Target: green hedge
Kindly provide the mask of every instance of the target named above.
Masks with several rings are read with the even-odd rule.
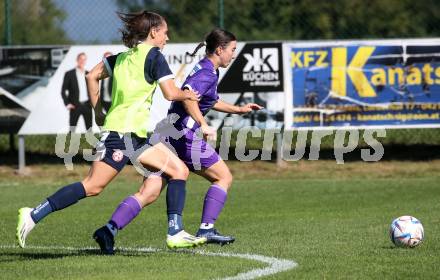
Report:
[[[436,145],[440,146],[440,129],[387,129],[385,138],[375,138],[385,146],[389,146],[398,145],[402,146],[421,145]],[[27,152],[32,152],[51,155],[55,154],[56,135],[31,135],[25,137],[26,149]],[[262,149],[264,136],[264,130],[261,137],[253,137],[249,134],[247,138],[246,149]],[[331,135],[323,138],[321,144],[321,149],[333,149],[335,133]],[[9,150],[9,135],[5,134],[0,134],[0,153],[5,152]],[[94,146],[87,142],[84,136],[81,136],[80,149],[89,149]],[[233,131],[231,138],[232,139],[230,148],[235,149],[237,142],[237,131]],[[359,137],[360,141],[358,146],[363,147],[367,146],[363,139],[364,131],[359,131]],[[296,143],[297,132],[295,131],[293,136],[292,147],[295,147]],[[309,146],[311,141],[311,133],[309,130],[308,135],[307,146]],[[17,135],[14,136],[15,143],[15,147],[17,147]],[[219,146],[220,142],[220,132],[217,143],[217,147]],[[273,145],[273,150],[275,150],[276,145]],[[348,139],[348,135],[346,135],[346,142]]]
[[[385,146],[390,146],[397,145],[401,146],[424,145],[440,145],[440,129],[388,129],[386,132],[386,137],[381,138],[373,134],[374,138]],[[250,134],[247,139],[246,148],[249,149],[261,149],[263,145],[263,137],[250,137]],[[323,137],[321,143],[321,149],[333,149],[334,145],[334,139],[336,134],[333,132],[331,135]],[[364,129],[359,132],[359,147],[363,147],[368,146],[365,142],[363,137],[364,133]],[[235,148],[237,137],[237,130],[232,133],[231,148]],[[298,132],[293,130],[292,144],[291,145],[293,149],[296,145],[296,143]],[[307,135],[307,142],[306,146],[310,146],[312,138],[312,133],[310,130]],[[346,144],[348,141],[348,133],[346,133],[345,142]],[[217,147],[219,146],[220,140],[219,138],[217,142]]]
[[[55,155],[56,135],[25,135],[25,146],[27,152],[31,152],[50,155]],[[0,153],[3,152],[9,151],[10,144],[9,143],[9,135],[0,134]],[[80,150],[93,148],[93,145],[90,145],[86,140],[84,136],[82,136],[80,142]],[[14,143],[16,150],[18,147],[18,136],[14,135]],[[69,138],[67,138],[67,143],[69,143]],[[65,146],[68,147],[68,145]]]

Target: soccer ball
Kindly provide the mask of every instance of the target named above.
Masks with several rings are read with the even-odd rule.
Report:
[[[420,221],[414,217],[410,216],[402,216],[392,221],[389,232],[391,240],[396,246],[401,247],[415,247],[423,241],[424,237],[424,230],[422,225]]]

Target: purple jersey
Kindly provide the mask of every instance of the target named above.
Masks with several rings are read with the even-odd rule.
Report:
[[[197,91],[200,96],[199,107],[203,115],[206,115],[209,111],[217,102],[219,98],[217,91],[218,76],[218,72],[214,67],[213,63],[207,58],[204,58],[197,63],[191,72],[188,76],[183,84],[182,89],[186,88],[195,91]],[[179,115],[179,120],[174,124],[179,128],[189,128],[194,130],[200,127],[189,115],[180,101],[173,101],[167,114],[175,113]]]
[[[167,115],[176,114],[180,117],[176,122],[173,121],[170,123],[165,122],[164,128],[170,125],[175,129],[184,133],[180,138],[169,137],[169,133],[163,131],[158,133],[162,137],[167,137],[168,139],[165,143],[171,146],[171,150],[175,150],[180,159],[187,165],[190,170],[199,170],[202,168],[208,168],[220,160],[220,157],[212,146],[211,146],[196,132],[200,125],[194,121],[186,111],[182,102],[174,101],[171,105]],[[182,89],[187,88],[196,92],[200,95],[199,108],[203,115],[206,115],[209,111],[217,102],[219,98],[217,93],[218,73],[213,64],[208,58],[204,58],[195,66],[183,84]]]

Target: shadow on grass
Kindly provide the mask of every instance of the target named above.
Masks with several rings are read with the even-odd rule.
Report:
[[[417,250],[415,249],[419,246],[411,247],[399,247],[391,245],[389,246],[382,246],[382,249],[389,250]]]
[[[29,260],[40,260],[61,259],[66,257],[79,256],[94,256],[111,257],[115,256],[136,257],[143,257],[151,255],[158,252],[131,251],[120,250],[116,249],[115,251],[115,255],[108,255],[102,254],[99,249],[80,249],[76,250],[60,252],[0,252],[0,263],[15,262],[18,260],[24,261]],[[33,251],[38,250],[37,248]]]

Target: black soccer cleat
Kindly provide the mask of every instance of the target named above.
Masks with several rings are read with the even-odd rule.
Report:
[[[93,235],[93,237],[98,244],[99,244],[101,251],[101,253],[108,255],[113,255],[114,253],[114,238],[107,226],[103,226],[95,231]]]
[[[224,236],[220,233],[214,228],[210,229],[199,229],[197,233],[196,234],[197,237],[204,237],[207,239],[207,243],[211,243],[220,244],[221,246],[233,243],[235,240],[235,238],[231,236]]]

